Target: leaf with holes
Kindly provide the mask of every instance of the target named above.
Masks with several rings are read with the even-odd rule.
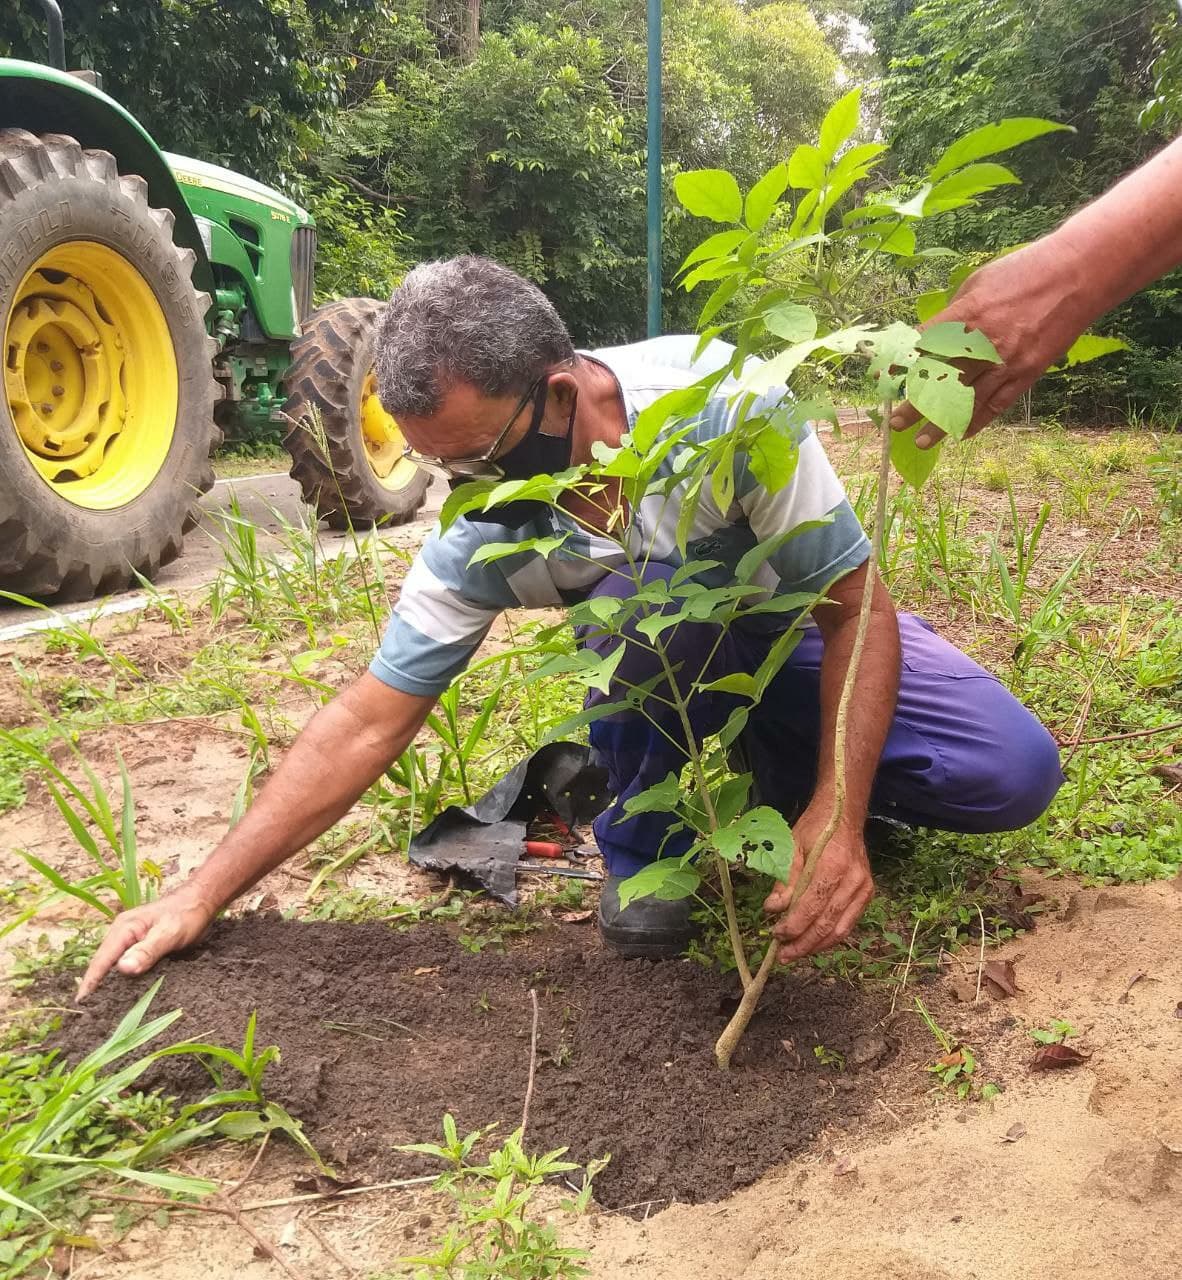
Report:
[[[912,367],[905,384],[906,397],[913,407],[946,433],[958,439],[963,436],[971,421],[974,401],[973,390],[961,382],[957,368],[942,361],[922,356]]]
[[[980,330],[968,330],[961,321],[949,321],[932,326],[919,335],[917,344],[920,349],[931,354],[948,358],[966,358],[986,361],[992,363],[1001,363],[1001,358],[987,336]]]
[[[737,862],[742,858],[752,870],[769,875],[778,880],[785,880],[792,862],[794,843],[790,826],[779,812],[767,806],[761,806],[749,811],[732,824],[713,832],[712,842],[717,851],[730,862]]]

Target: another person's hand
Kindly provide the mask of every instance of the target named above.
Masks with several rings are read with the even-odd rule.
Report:
[[[196,888],[185,885],[150,903],[123,912],[114,919],[82,978],[76,997],[81,1002],[91,993],[113,967],[128,975],[144,973],[166,954],[185,948],[202,938],[218,911]]]
[[[974,388],[975,402],[967,437],[974,435],[1010,407],[1058,360],[1094,319],[1095,304],[1084,296],[1079,281],[1085,278],[1069,241],[1053,234],[982,267],[967,279],[948,306],[923,327],[949,321],[962,321],[969,330],[982,330],[1002,357],[1003,364],[966,360],[954,362],[963,370],[961,381]],[[890,426],[897,431],[912,427],[922,416],[906,402],[891,417]],[[920,429],[916,443],[922,448],[931,447],[945,434],[930,423]]]
[[[791,911],[788,906],[809,849],[813,847],[827,825],[828,815],[821,807],[804,811],[793,830],[797,850],[787,883],[778,884],[763,904],[766,913],[780,916],[771,931],[780,944],[778,958],[782,964],[837,946],[851,932],[875,892],[864,842],[861,821],[840,824],[815,868],[811,882]]]

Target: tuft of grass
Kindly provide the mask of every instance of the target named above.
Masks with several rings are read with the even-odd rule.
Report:
[[[992,492],[1004,492],[1011,487],[1011,479],[1009,467],[1004,460],[995,456],[990,456],[983,460],[979,470],[980,483],[988,490]]]

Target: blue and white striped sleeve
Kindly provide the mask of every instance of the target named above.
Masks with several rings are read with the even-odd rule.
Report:
[[[452,525],[444,536],[433,531],[408,571],[383,640],[368,669],[376,678],[392,688],[417,696],[438,696],[467,665],[501,610],[515,602],[505,594],[503,575],[468,572],[468,561],[482,539],[473,526],[462,520]]]

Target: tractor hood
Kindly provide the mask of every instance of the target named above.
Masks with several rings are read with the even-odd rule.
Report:
[[[277,191],[251,178],[231,170],[196,159],[166,152],[164,156],[182,188],[200,187],[256,203],[283,214],[296,226],[309,226],[313,223],[310,215],[296,203]]]

